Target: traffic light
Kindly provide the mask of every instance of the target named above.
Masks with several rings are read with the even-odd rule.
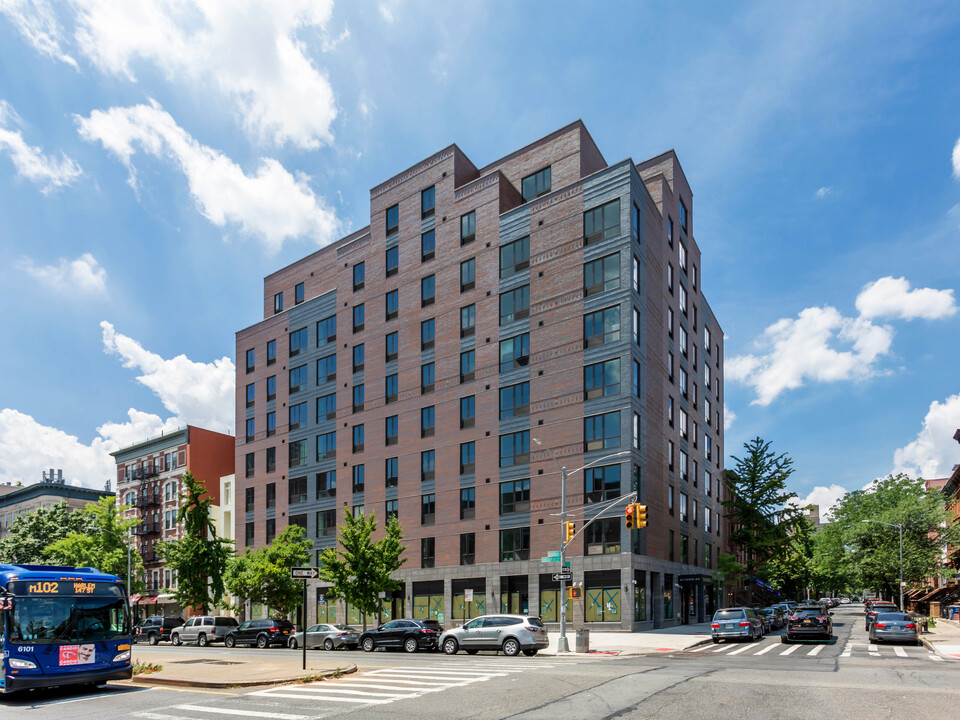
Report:
[[[564,542],[569,543],[573,538],[575,534],[575,523],[567,520],[564,524]]]
[[[626,529],[634,529],[636,526],[636,508],[635,504],[628,504],[625,509],[625,525]]]
[[[568,591],[568,599],[578,599],[582,598],[582,587],[572,586],[567,589]]]
[[[635,510],[635,521],[637,530],[647,527],[647,506],[640,504],[634,504]]]

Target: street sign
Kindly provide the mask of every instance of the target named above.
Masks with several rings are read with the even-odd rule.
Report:
[[[572,573],[566,572],[562,573],[556,573],[552,576],[554,581],[572,581]]]
[[[319,577],[319,569],[316,567],[291,567],[291,577],[295,579],[315,579]]]
[[[545,556],[541,557],[541,562],[559,562],[560,558],[560,551],[551,551]]]
[[[473,601],[473,589],[464,589],[464,601],[468,603]]]
[[[379,591],[378,594],[378,598],[382,599],[386,597],[386,592],[384,591]]]

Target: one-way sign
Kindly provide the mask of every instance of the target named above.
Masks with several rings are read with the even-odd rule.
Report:
[[[556,573],[552,576],[554,581],[572,581],[572,573]]]
[[[291,567],[291,577],[295,579],[315,579],[319,577],[319,569],[316,567]]]

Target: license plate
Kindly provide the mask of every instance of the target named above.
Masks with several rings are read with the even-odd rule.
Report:
[[[284,634],[288,634],[289,632],[289,630],[283,630],[282,633]]]
[[[811,623],[811,621],[809,620],[804,620],[803,623],[805,625],[810,625]]]

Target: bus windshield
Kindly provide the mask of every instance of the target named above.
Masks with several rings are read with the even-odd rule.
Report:
[[[125,598],[105,597],[60,597],[47,597],[17,598],[8,622],[9,640],[13,642],[46,645],[62,643],[87,643],[122,639],[130,636],[129,612]]]

